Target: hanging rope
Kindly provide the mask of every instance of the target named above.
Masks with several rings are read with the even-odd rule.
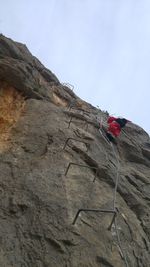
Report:
[[[113,144],[104,136],[102,128],[103,124],[103,118],[101,118],[100,122],[100,126],[99,131],[101,134],[103,138],[107,143],[108,144],[112,147],[113,153],[117,161],[116,172],[116,179],[114,192],[113,199],[113,209],[116,210],[116,204],[117,190],[119,182],[119,177],[120,165],[119,158],[116,152]],[[116,236],[117,236],[117,240],[120,252],[124,261],[126,267],[129,267],[124,250],[122,246],[119,234],[118,229],[117,219],[115,215],[114,221]]]

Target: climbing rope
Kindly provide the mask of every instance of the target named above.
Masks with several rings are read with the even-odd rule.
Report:
[[[114,148],[113,144],[111,142],[111,144],[113,151],[113,152],[116,157],[117,161],[117,165],[116,178],[114,191],[113,204],[113,208],[115,211],[116,205],[116,198],[119,181],[119,178],[120,164],[119,160]]]
[[[113,202],[113,209],[116,210],[116,204],[117,190],[119,182],[119,178],[120,164],[118,156],[116,152],[113,144],[107,140],[107,139],[103,134],[102,130],[103,122],[103,118],[101,118],[100,123],[100,127],[99,131],[101,134],[104,140],[111,145],[113,152],[117,161],[117,165],[116,178],[114,191]],[[124,261],[126,267],[129,267],[128,264],[125,253],[124,254],[124,250],[122,246],[118,230],[118,225],[116,216],[115,215],[114,222],[115,230],[117,238],[119,248]]]
[[[129,267],[126,257],[126,256],[123,250],[121,242],[120,237],[118,230],[118,226],[117,219],[116,217],[114,221],[116,235],[117,237],[117,239],[120,251],[123,259],[126,267]]]
[[[108,144],[112,147],[113,153],[117,161],[116,168],[116,175],[115,186],[113,196],[113,209],[111,210],[93,209],[79,209],[74,219],[73,224],[73,226],[76,222],[79,215],[82,211],[89,212],[89,211],[100,212],[105,212],[112,213],[114,214],[113,219],[109,228],[107,229],[111,229],[112,225],[114,224],[116,234],[117,238],[117,241],[119,249],[121,256],[123,259],[126,267],[129,267],[128,264],[124,250],[122,246],[118,230],[118,226],[116,217],[118,210],[116,207],[117,189],[118,189],[119,179],[120,164],[118,155],[115,150],[114,145],[109,141],[105,135],[104,135],[102,126],[104,125],[103,120],[103,119],[101,116],[99,131],[103,138],[107,143]],[[70,164],[69,163],[66,173],[66,175],[69,168]],[[66,146],[66,142],[64,146],[65,148]],[[97,117],[96,118],[98,121]],[[73,164],[75,163],[70,163]],[[88,166],[83,166],[86,167]]]
[[[135,146],[137,146],[136,142],[131,139],[126,132],[122,129],[122,132],[131,143]],[[139,145],[138,144],[138,146],[139,146]]]

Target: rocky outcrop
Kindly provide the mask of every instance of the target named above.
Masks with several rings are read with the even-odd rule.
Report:
[[[117,146],[112,147],[99,130],[98,121],[102,119],[106,120],[107,114],[78,98],[69,87],[60,83],[55,75],[44,67],[28,50],[26,46],[15,42],[1,35],[0,42],[0,160],[0,266],[11,267],[107,267],[148,267],[150,260],[150,150],[149,135],[137,125],[130,123],[118,140]],[[76,221],[73,220],[80,209],[99,209],[113,212],[81,211]],[[115,187],[117,178],[119,180],[118,187]]]

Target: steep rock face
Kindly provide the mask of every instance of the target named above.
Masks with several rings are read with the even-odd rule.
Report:
[[[0,266],[11,267],[102,267],[146,267],[150,266],[150,145],[148,133],[131,122],[119,138],[117,146],[113,147],[99,131],[97,120],[106,120],[107,114],[95,108],[78,98],[70,88],[61,84],[52,72],[46,69],[28,50],[25,45],[15,42],[1,35],[0,42],[0,160]],[[74,219],[79,209],[93,209],[97,211],[81,211],[75,222]],[[116,214],[115,220],[109,228],[114,214]],[[117,179],[119,179],[118,187],[114,191]],[[100,209],[108,212],[96,212]]]

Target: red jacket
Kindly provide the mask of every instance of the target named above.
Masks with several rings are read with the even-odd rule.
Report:
[[[121,127],[120,127],[119,123],[116,122],[116,119],[118,118],[113,117],[109,117],[107,121],[107,122],[109,125],[108,129],[106,130],[109,132],[114,136],[116,137],[119,136],[119,135],[121,131]]]

